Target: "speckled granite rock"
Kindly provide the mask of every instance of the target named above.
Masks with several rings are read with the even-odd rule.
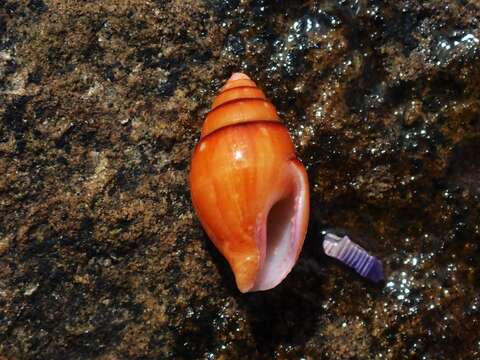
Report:
[[[0,359],[192,359],[374,359],[472,359],[480,357],[480,206],[480,3],[476,1],[340,1],[241,1],[229,0],[91,1],[0,0]],[[192,211],[187,185],[188,160],[213,95],[232,71],[242,69],[256,79],[272,99],[292,133],[312,183],[312,220],[302,257],[289,278],[271,292],[240,295],[224,260],[208,241]],[[375,288],[325,256],[321,250],[321,233],[335,227],[384,260],[386,283]]]

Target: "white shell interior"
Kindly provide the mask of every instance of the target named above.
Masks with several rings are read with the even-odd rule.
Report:
[[[254,286],[250,291],[258,291],[271,289],[280,283],[288,274],[296,263],[300,249],[303,246],[304,234],[301,227],[305,220],[301,218],[304,213],[304,208],[307,204],[306,198],[308,193],[303,180],[303,174],[298,167],[292,164],[291,168],[293,185],[290,193],[285,194],[275,201],[268,212],[267,220],[263,222],[262,226],[267,228],[257,232],[266,238],[259,241],[264,243],[262,254],[263,261]]]

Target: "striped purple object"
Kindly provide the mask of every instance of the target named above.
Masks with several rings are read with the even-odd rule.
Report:
[[[339,260],[348,266],[352,268],[363,277],[364,277],[376,283],[384,280],[383,264],[377,258],[371,255],[364,249],[350,240],[348,236],[340,237],[336,236],[335,234],[327,233],[324,238],[323,247],[326,254]]]

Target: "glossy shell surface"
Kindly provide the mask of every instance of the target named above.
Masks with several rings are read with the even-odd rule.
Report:
[[[202,136],[193,153],[190,177],[192,200],[197,214],[207,234],[229,263],[234,273],[238,287],[243,292],[269,289],[281,282],[288,274],[299,256],[307,230],[309,211],[309,198],[308,179],[303,166],[296,158],[294,146],[287,130],[280,122],[274,107],[262,97],[264,93],[253,87],[244,88],[243,82],[238,96],[248,96],[247,100],[241,97],[234,100],[223,94],[236,90],[227,85],[219,96],[215,110],[208,115],[202,131]],[[250,98],[254,92],[261,98]],[[235,80],[245,82],[246,79]]]

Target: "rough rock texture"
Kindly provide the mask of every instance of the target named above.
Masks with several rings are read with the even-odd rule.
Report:
[[[478,359],[480,355],[480,11],[479,1],[322,1],[202,0],[112,1],[0,0],[0,359],[273,359]],[[294,271],[277,289],[263,293],[240,295],[227,264],[210,243],[191,210],[187,181],[189,159],[205,114],[217,89],[235,69],[247,72],[265,89],[290,129],[312,183],[312,220],[304,250]],[[383,260],[388,279],[380,286],[374,287],[321,253],[322,232],[331,227],[345,233]]]

